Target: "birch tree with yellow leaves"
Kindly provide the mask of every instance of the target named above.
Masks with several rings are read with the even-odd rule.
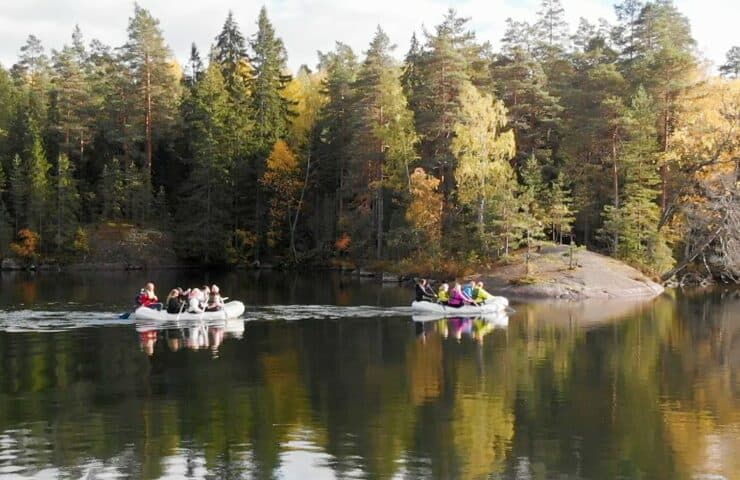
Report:
[[[664,280],[673,277],[697,259],[706,269],[706,273],[730,281],[739,281],[740,275],[740,80],[712,79],[696,89],[691,98],[684,106],[684,113],[671,138],[672,149],[667,153],[666,160],[677,166],[675,171],[676,192],[672,200],[674,213],[669,222],[679,235],[682,248],[682,258],[677,266],[663,275]]]
[[[469,204],[474,213],[479,238],[483,239],[485,235],[486,214],[490,201],[499,189],[505,186],[497,180],[507,177],[507,172],[511,169],[509,161],[516,153],[513,130],[504,130],[507,120],[507,111],[502,102],[496,99],[492,95],[480,92],[471,83],[467,82],[462,85],[460,96],[460,120],[454,126],[455,137],[452,142],[451,149],[458,161],[455,176],[459,201],[464,205]]]

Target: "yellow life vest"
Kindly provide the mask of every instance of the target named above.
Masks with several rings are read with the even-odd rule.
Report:
[[[449,301],[449,292],[440,289],[438,293],[438,301],[440,302],[444,302]]]
[[[488,292],[482,288],[478,288],[474,300],[477,302],[483,302],[492,296]]]

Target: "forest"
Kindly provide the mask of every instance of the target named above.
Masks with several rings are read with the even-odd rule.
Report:
[[[576,27],[566,24],[561,0],[543,0],[536,19],[508,19],[498,49],[477,38],[466,19],[450,9],[437,26],[412,36],[408,52],[399,52],[379,25],[365,52],[356,52],[338,40],[333,51],[319,52],[317,65],[289,72],[285,47],[263,6],[255,25],[243,30],[230,11],[212,45],[193,46],[187,62],[176,61],[156,18],[137,4],[129,20],[126,43],[114,47],[86,38],[76,26],[67,45],[48,51],[37,36],[30,35],[12,67],[0,67],[0,257],[59,263],[83,261],[94,246],[95,232],[103,225],[127,225],[169,236],[180,261],[203,265],[242,265],[268,261],[291,267],[329,265],[341,261],[403,265],[488,264],[509,259],[520,249],[545,241],[573,243],[615,256],[663,280],[690,271],[731,283],[740,280],[740,47],[732,47],[717,75],[697,51],[689,21],[670,0],[627,0],[615,5],[616,23],[580,21]]]

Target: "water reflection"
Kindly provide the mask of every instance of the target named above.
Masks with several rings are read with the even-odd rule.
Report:
[[[280,307],[266,320],[241,322],[241,332],[222,324],[119,325],[53,332],[0,332],[0,477],[91,478],[419,478],[619,478],[670,479],[740,478],[740,299],[732,293],[708,292],[636,304],[519,304],[504,323],[484,318],[421,319],[400,315],[393,317],[300,316],[298,307],[289,311],[291,320],[280,320]],[[350,293],[366,304],[365,290]],[[219,360],[214,362],[209,353],[216,344]]]
[[[139,339],[140,349],[150,357],[158,350],[166,349],[173,353],[183,349],[193,350],[210,349],[213,358],[218,358],[220,347],[224,340],[230,338],[241,339],[244,333],[244,320],[240,319],[201,321],[199,320],[163,322],[136,322],[136,329]],[[157,345],[161,346],[157,349]]]
[[[415,315],[411,318],[414,322],[417,336],[421,341],[425,342],[432,336],[436,335],[440,336],[444,339],[451,337],[459,342],[463,341],[463,337],[468,338],[477,343],[482,345],[484,337],[490,334],[497,328],[505,328],[508,324],[508,315],[504,312],[494,314],[475,317],[462,317],[440,318],[427,317]]]

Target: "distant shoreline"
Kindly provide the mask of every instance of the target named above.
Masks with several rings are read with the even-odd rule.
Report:
[[[487,289],[492,293],[514,299],[554,299],[577,300],[620,298],[624,299],[635,298],[643,299],[659,296],[666,289],[636,269],[618,260],[592,252],[581,250],[574,250],[572,268],[569,247],[562,245],[545,245],[537,252],[531,253],[529,272],[523,260],[497,266],[489,270],[457,278],[461,280],[475,279],[484,281]],[[41,265],[30,268],[23,268],[17,263],[10,265],[4,260],[2,271],[34,270],[41,272],[84,272],[99,271],[114,272],[168,270],[188,270],[210,268],[191,264],[132,264],[124,262],[93,262],[62,265]],[[411,279],[413,275],[378,271],[374,269],[357,268],[352,270],[326,266],[325,271],[342,271],[345,275],[379,281],[390,284],[399,284]],[[258,266],[228,268],[271,271],[276,268],[271,264],[264,263]]]

